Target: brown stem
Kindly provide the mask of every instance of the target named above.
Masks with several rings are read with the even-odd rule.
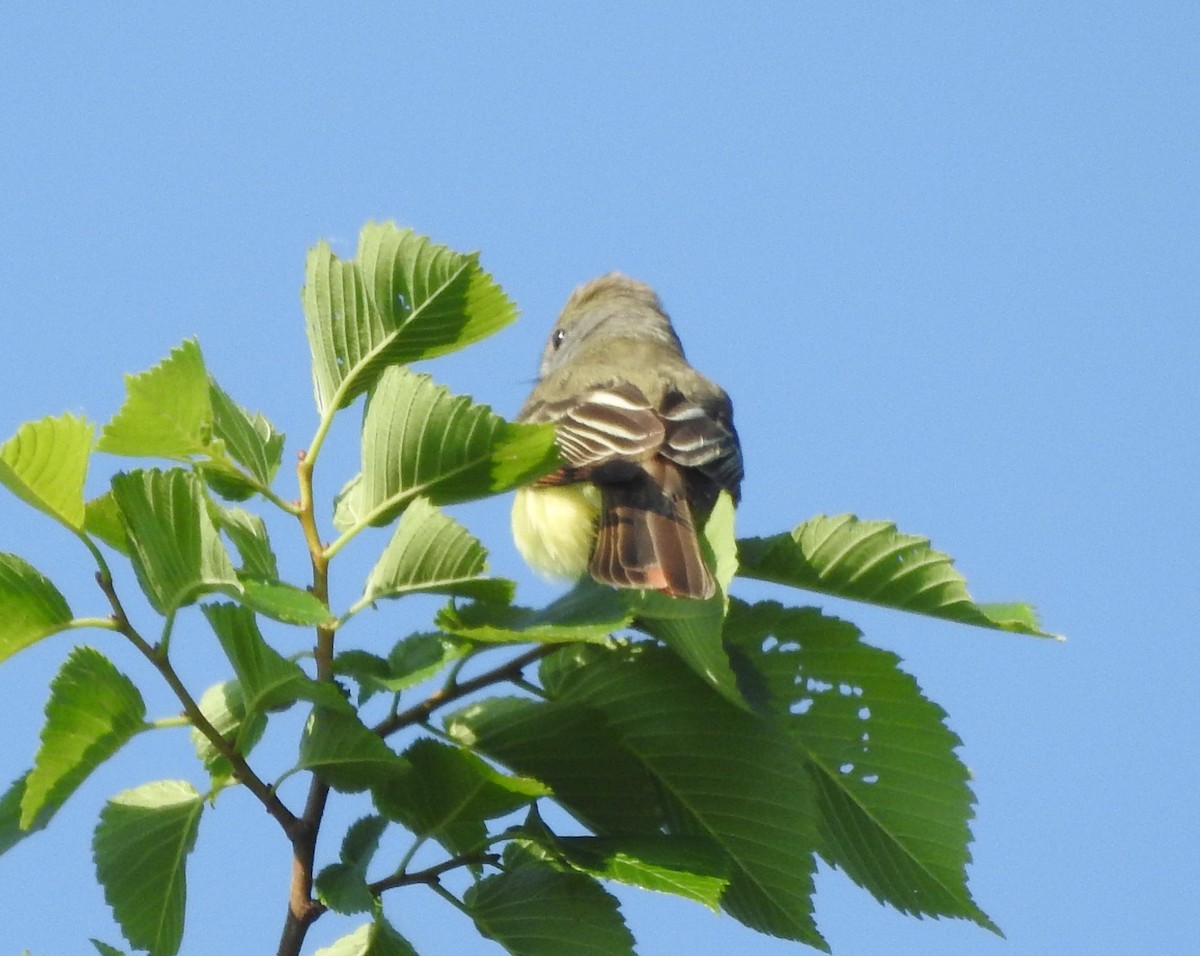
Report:
[[[404,711],[399,712],[382,721],[372,729],[383,738],[408,726],[424,722],[434,710],[461,698],[475,691],[499,682],[512,680],[520,677],[525,667],[558,649],[558,644],[541,644],[501,665],[466,681],[453,683],[434,692],[423,701]]]
[[[280,800],[273,789],[256,774],[231,742],[218,731],[206,717],[174,669],[167,656],[161,653],[143,637],[131,623],[116,592],[111,576],[102,572],[95,576],[113,611],[113,619],[119,631],[137,648],[158,671],[180,702],[189,721],[229,763],[233,774],[263,805],[268,812],[280,825],[289,839],[295,839],[299,821]]]
[[[407,885],[436,883],[441,875],[456,868],[475,864],[496,863],[500,859],[497,854],[488,852],[473,852],[454,857],[423,870],[395,875],[369,884],[368,888],[373,895],[378,896],[387,890]]]
[[[330,788],[314,774],[311,779],[305,807],[292,840],[293,850],[288,910],[279,944],[278,956],[298,956],[309,926],[326,910],[312,895],[316,846]],[[312,465],[302,453],[297,464],[300,499],[297,513],[309,552],[312,568],[312,593],[328,606],[329,589],[328,560],[325,556],[315,520],[312,491]],[[316,630],[314,654],[317,681],[332,681],[335,631],[331,627],[319,626]]]

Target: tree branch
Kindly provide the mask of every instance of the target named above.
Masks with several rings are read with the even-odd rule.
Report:
[[[187,719],[229,763],[233,774],[263,805],[266,810],[279,824],[289,838],[294,840],[299,821],[278,797],[273,788],[259,777],[231,742],[219,732],[205,716],[166,656],[146,640],[131,623],[116,592],[111,575],[102,570],[95,576],[112,609],[114,629],[124,635],[157,670],[180,702]]]
[[[479,864],[496,864],[500,858],[498,854],[485,851],[477,851],[453,857],[439,864],[411,873],[402,873],[368,884],[368,890],[377,897],[387,890],[403,886],[419,884],[436,884],[442,874],[460,867]]]

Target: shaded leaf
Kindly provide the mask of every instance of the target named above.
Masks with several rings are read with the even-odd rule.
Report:
[[[0,661],[48,636],[65,629],[72,620],[72,615],[64,597],[50,581],[32,566],[16,555],[0,552]]]
[[[931,548],[928,539],[900,533],[891,522],[862,521],[851,515],[819,516],[796,527],[791,533],[739,540],[740,575],[983,627],[1054,638],[1042,630],[1030,605],[979,605],[969,595],[965,580],[952,566],[952,558]]]
[[[269,580],[278,578],[277,559],[272,549],[264,520],[259,516],[240,508],[226,508],[213,502],[213,516],[217,525],[231,540],[242,561],[239,573],[250,577]]]
[[[34,766],[28,777],[21,803],[21,827],[29,827],[48,812],[52,815],[96,768],[113,755],[144,726],[145,706],[137,687],[99,652],[89,647],[81,646],[73,649],[50,685],[50,696],[45,709],[46,717]]]
[[[310,626],[332,623],[333,616],[327,607],[310,591],[279,581],[242,576],[239,580],[241,585],[241,599],[245,604],[264,616],[289,624]]]
[[[85,420],[68,414],[55,418],[46,418],[21,425],[16,435],[0,447],[0,481],[22,500],[75,531],[83,529],[85,512],[83,494],[93,436],[93,425]]]
[[[378,692],[396,693],[422,682],[437,674],[449,663],[462,657],[468,652],[470,646],[463,642],[456,642],[441,634],[425,633],[408,636],[398,641],[387,658],[358,649],[339,652],[334,659],[334,674],[351,678],[360,685],[360,705]]]
[[[127,557],[131,555],[132,549],[114,497],[110,489],[97,497],[86,502],[85,509],[84,530],[94,538],[98,538],[118,552]]]
[[[285,707],[298,700],[307,700],[326,707],[350,711],[349,704],[335,685],[312,680],[297,663],[284,657],[268,644],[262,636],[252,611],[244,607],[226,603],[204,605],[201,609],[216,634],[234,670],[248,710],[261,713]]]
[[[502,642],[572,643],[581,641],[607,643],[613,633],[627,627],[633,620],[634,594],[599,585],[587,577],[568,593],[540,610],[487,602],[477,602],[459,607],[451,606],[439,611],[437,625],[452,634],[475,641]]]
[[[406,761],[390,749],[382,739],[361,723],[354,714],[319,706],[314,708],[306,724],[300,747],[300,769],[310,770],[333,788],[343,792],[356,792],[375,787],[386,788],[392,786],[405,769]]]
[[[491,697],[471,704],[445,718],[445,728],[456,742],[493,758],[521,774],[538,780],[552,788],[555,800],[597,833],[613,835],[648,834],[659,832],[668,819],[654,776],[627,750],[621,746],[602,717],[590,708],[517,697]]]
[[[965,917],[995,931],[995,926],[972,900],[966,881],[973,797],[968,784],[969,774],[954,752],[962,741],[944,725],[945,713],[922,695],[914,679],[900,669],[896,655],[864,644],[856,627],[810,608],[792,610],[770,601],[750,606],[734,601],[728,623],[730,638],[746,651],[767,681],[772,708],[797,746],[807,754],[821,803],[823,856],[881,900],[908,914]]]
[[[101,956],[125,956],[124,951],[103,942],[94,938],[89,940],[100,955]]]
[[[132,557],[139,582],[155,610],[165,615],[209,592],[222,590],[238,593],[241,587],[211,517],[201,482],[193,473],[180,469],[163,470],[153,469],[116,474],[112,480],[112,490],[132,547]]]
[[[503,602],[511,601],[514,588],[512,582],[485,578],[487,552],[476,538],[458,523],[423,498],[417,498],[405,510],[390,541],[368,577],[363,595],[355,609],[380,599],[418,592],[431,592]]]
[[[343,262],[322,242],[309,252],[302,298],[313,365],[316,404],[321,413],[347,406],[357,395],[373,386],[384,367],[436,356],[466,346],[509,324],[516,316],[515,307],[478,263],[478,255],[462,255],[391,223],[368,223],[362,230],[355,262]]]
[[[285,436],[275,430],[272,424],[261,414],[251,414],[235,402],[211,377],[209,383],[214,433],[223,440],[225,449],[230,457],[244,467],[247,473],[260,485],[269,488],[281,462]]]
[[[61,805],[55,804],[44,804],[40,814],[26,827],[21,826],[21,807],[29,774],[28,771],[11,784],[7,791],[0,798],[0,855],[2,855],[26,837],[46,827]]]
[[[378,901],[368,888],[366,872],[388,822],[385,818],[373,815],[358,819],[349,829],[343,841],[339,862],[324,867],[316,878],[315,887],[318,898],[333,910],[341,913],[370,912],[374,910]]]
[[[672,801],[678,831],[712,840],[728,857],[730,882],[721,903],[733,917],[760,931],[827,949],[812,920],[814,854],[819,844],[817,802],[806,762],[790,742],[765,723],[726,702],[667,651],[647,644],[613,651],[582,644],[548,657],[542,664],[543,684],[553,699],[592,709],[602,715],[621,747],[633,754]]]
[[[429,377],[399,366],[386,369],[380,376],[367,404],[362,433],[362,472],[340,495],[333,522],[341,531],[361,524],[380,525],[388,523],[415,498],[423,495],[436,504],[470,500],[513,488],[552,470],[558,463],[554,426],[509,423],[488,409],[433,383]]]
[[[510,777],[496,771],[477,756],[428,738],[420,738],[403,753],[409,765],[393,785],[376,793],[376,804],[382,812],[402,823],[417,836],[433,836],[452,854],[463,854],[480,849],[486,838],[485,821],[513,812],[550,791],[532,779]]]
[[[505,854],[507,867],[502,873],[486,878],[469,889],[464,897],[466,909],[483,935],[496,941],[514,956],[561,956],[564,952],[582,956],[633,956],[633,939],[620,914],[617,901],[594,880],[578,872],[564,872],[527,856],[517,856],[509,848]]]
[[[237,681],[224,681],[207,689],[198,702],[201,711],[215,730],[232,743],[237,752],[244,756],[250,752],[265,731],[266,719],[261,713],[248,712],[241,686]],[[216,784],[233,780],[233,772],[230,764],[213,743],[196,728],[192,727],[190,733],[197,755]]]
[[[185,864],[195,842],[203,801],[199,793],[187,782],[166,780],[127,790],[110,799],[102,811],[92,844],[98,878],[123,934],[134,947],[149,951],[150,956],[175,956],[182,940],[186,900]]]

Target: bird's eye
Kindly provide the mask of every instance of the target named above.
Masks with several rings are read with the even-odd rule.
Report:
[[[557,350],[563,342],[565,338],[565,331],[561,329],[554,330],[552,337],[552,341],[553,347]]]

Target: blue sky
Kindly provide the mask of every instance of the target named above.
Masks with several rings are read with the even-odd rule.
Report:
[[[298,295],[305,249],[322,237],[349,256],[363,221],[392,218],[459,249],[473,249],[524,311],[520,322],[482,345],[430,368],[444,382],[512,415],[527,391],[548,326],[574,284],[616,267],[655,285],[672,313],[693,362],[732,394],[748,467],[739,532],[769,534],[820,512],[890,519],[953,555],[980,600],[1028,599],[1069,642],[1061,646],[821,601],[900,655],[961,736],[979,801],[970,879],[978,902],[1008,933],[1005,942],[968,923],[901,918],[833,872],[819,878],[817,920],[836,954],[1185,953],[1195,945],[1200,874],[1194,813],[1200,721],[1197,601],[1200,223],[1200,13],[1194,3],[796,4],[701,4],[309,5],[211,3],[182,13],[151,4],[30,6],[8,12],[0,46],[0,283],[6,386],[0,399],[0,435],[26,420],[70,410],[103,422],[120,404],[123,372],[145,369],[193,334],[223,387],[289,433],[288,461],[315,427]],[[45,954],[78,951],[89,934],[117,943],[86,849],[96,813],[109,793],[160,776],[194,775],[182,736],[174,748],[140,740],[78,793],[53,827],[0,860],[5,946]],[[202,833],[192,873],[190,953],[271,951],[282,919],[287,850],[249,798],[227,793]],[[801,952],[689,903],[622,894],[642,955]],[[46,684],[69,647],[58,637],[0,667],[0,771],[14,777],[34,753]],[[10,499],[0,501],[0,546],[54,574],[79,614],[102,611],[78,545]],[[498,953],[437,898],[396,898],[395,921],[423,952]],[[507,501],[461,512],[492,550],[494,571],[520,579],[524,600],[545,599],[506,539]],[[349,419],[324,463],[326,496],[356,467]],[[196,619],[187,665],[199,680],[222,678]],[[150,677],[110,636],[90,638],[139,679]],[[324,944],[349,927],[329,920],[309,938]],[[151,710],[170,712],[170,699],[150,694]]]

